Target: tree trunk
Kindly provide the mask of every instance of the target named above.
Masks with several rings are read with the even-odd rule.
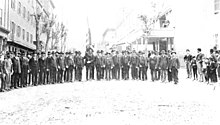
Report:
[[[50,33],[47,33],[46,41],[45,48],[45,53],[49,52],[48,51],[48,46],[50,38]]]
[[[39,23],[40,22],[36,21],[36,51],[39,52],[40,52],[40,40],[39,27]]]

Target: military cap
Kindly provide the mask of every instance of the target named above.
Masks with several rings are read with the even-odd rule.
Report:
[[[78,51],[78,54],[81,54],[81,51]]]
[[[60,52],[60,54],[65,54],[62,52]]]
[[[54,50],[53,52],[52,50],[52,54],[55,54]]]
[[[100,53],[103,53],[105,51],[101,50]]]
[[[46,54],[51,55],[51,52],[50,51]]]
[[[41,52],[41,54],[45,54],[45,52]]]

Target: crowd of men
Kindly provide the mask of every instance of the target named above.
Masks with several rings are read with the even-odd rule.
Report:
[[[0,74],[1,90],[2,92],[7,91],[14,89],[21,88],[29,86],[35,86],[49,84],[62,83],[67,82],[82,81],[82,71],[85,66],[86,70],[86,80],[106,80],[108,81],[113,79],[118,80],[141,80],[146,81],[148,78],[148,69],[150,70],[151,80],[156,81],[161,80],[161,82],[169,82],[173,81],[176,85],[178,82],[178,70],[180,67],[180,63],[175,51],[170,51],[166,52],[163,50],[160,52],[156,52],[154,51],[146,53],[139,51],[140,52],[132,51],[124,51],[120,52],[113,50],[110,52],[105,52],[99,49],[94,55],[93,49],[89,48],[86,52],[82,58],[80,50],[74,53],[68,52],[65,53],[61,52],[36,53],[29,54],[17,52],[13,53],[9,52],[5,55],[0,54]]]
[[[197,80],[200,82],[206,82],[207,84],[212,83],[216,83],[220,77],[220,51],[217,51],[216,48],[210,49],[210,54],[206,55],[203,53],[201,48],[198,48],[197,51],[198,54],[194,56],[191,54],[189,49],[186,50],[186,55],[184,56],[184,60],[186,64],[187,74],[187,78],[193,78],[193,80]]]

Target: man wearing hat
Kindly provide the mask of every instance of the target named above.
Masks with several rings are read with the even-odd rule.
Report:
[[[62,52],[60,52],[60,55],[57,60],[58,70],[58,81],[59,83],[63,83],[64,81],[64,76],[65,66],[65,62],[64,53]]]
[[[106,54],[105,64],[106,68],[106,80],[108,80],[108,82],[111,78],[111,71],[113,67],[114,63],[113,65],[113,61],[110,53],[108,51]]]
[[[57,70],[58,72],[57,67],[57,60],[55,52],[52,52],[51,62],[50,69],[50,79],[52,84],[55,84],[57,79],[56,76],[57,78]]]
[[[165,56],[165,50],[162,50],[161,53],[161,55],[159,59],[159,67],[161,74],[161,82],[165,82],[167,77],[168,63],[168,58],[166,54]]]
[[[14,54],[14,58],[13,56],[12,61],[13,72],[12,79],[12,88],[18,89],[17,88],[19,87],[20,77],[19,78],[21,71],[20,59],[18,55],[19,55],[19,52],[15,52]]]
[[[139,52],[140,57],[139,58],[140,61],[139,66],[139,79],[143,81],[145,81],[147,77],[147,72],[146,74],[147,68],[145,67],[147,67],[146,63],[147,65],[147,58],[145,57],[143,52]]]
[[[74,62],[74,57],[71,52],[68,52],[66,53],[67,55],[65,59],[66,74],[65,78],[66,76],[65,80],[66,78],[66,82],[72,82],[73,78],[73,74],[74,66],[75,65]]]
[[[176,52],[174,51],[171,52],[172,57],[171,58],[170,64],[169,67],[170,65],[169,69],[171,70],[172,76],[173,81],[174,79],[174,84],[177,84],[178,82],[178,69],[180,68],[180,64],[179,60],[176,55]]]
[[[34,51],[33,56],[30,60],[30,63],[29,61],[32,76],[32,84],[35,86],[39,85],[38,84],[38,77],[39,67],[37,53],[35,52]]]
[[[46,61],[46,84],[51,84],[51,75],[50,77],[51,71],[51,60],[52,56],[50,50],[47,54]]]
[[[0,54],[0,92],[4,92],[6,89],[5,77],[4,64],[4,57],[1,51]]]
[[[156,79],[156,75],[155,77],[156,73],[156,69],[157,57],[155,56],[155,52],[151,52],[151,54],[149,60],[149,64],[150,68],[149,66],[150,69],[151,79],[153,83]]]
[[[191,56],[190,51],[188,48],[186,51],[186,55],[184,57],[184,62],[186,63],[187,77],[187,78],[191,78],[192,76],[192,69],[191,65],[192,59],[192,54]]]
[[[78,51],[75,58],[76,72],[76,78],[75,79],[81,82],[82,80],[82,70],[84,66],[83,57],[82,58],[81,53],[82,52]]]
[[[132,79],[134,80],[138,79],[137,72],[138,74],[137,69],[138,65],[139,67],[139,61],[135,51],[134,49],[131,56],[131,71]]]
[[[38,60],[39,62],[39,68],[40,72],[39,73],[39,84],[45,84],[46,80],[46,72],[47,74],[46,69],[46,65],[47,65],[46,61],[46,57],[45,52],[41,52],[41,55]]]
[[[96,77],[98,81],[101,80],[101,57],[100,52],[98,49],[97,54],[95,57],[95,63],[96,73]]]
[[[203,70],[202,72],[203,68],[202,64],[204,55],[201,51],[202,51],[201,48],[198,48],[197,51],[198,53],[196,58],[197,62],[197,66],[199,77],[198,77],[200,82],[203,82],[204,81],[203,76]]]
[[[29,68],[29,59],[27,57],[25,52],[22,52],[22,55],[20,59],[21,63],[21,87],[26,87],[27,85],[28,72]]]
[[[86,53],[84,57],[85,61],[86,71],[86,79],[87,81],[93,79],[94,72],[94,68],[92,67],[94,67],[94,63],[95,59],[93,54],[93,50],[91,49],[89,49]]]
[[[105,58],[104,51],[102,49],[100,52],[101,56],[100,54],[101,58],[101,73],[100,76],[101,74],[101,79],[104,79],[105,69]]]
[[[114,66],[113,69],[112,75],[113,79],[119,80],[120,78],[120,74],[121,62],[121,58],[118,51],[114,52],[113,58],[112,56]]]
[[[122,56],[122,61],[121,59],[122,65],[122,78],[125,80],[129,80],[129,75],[130,61],[130,56],[128,55],[128,51],[125,51],[124,54],[124,56]]]

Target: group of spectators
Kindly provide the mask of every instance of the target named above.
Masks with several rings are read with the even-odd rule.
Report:
[[[220,51],[218,51],[214,48],[215,49],[210,49],[210,55],[209,53],[206,57],[202,52],[201,48],[198,48],[197,51],[197,55],[194,56],[191,54],[189,49],[186,50],[186,55],[184,56],[184,60],[186,64],[187,74],[187,78],[193,78],[193,80],[197,80],[200,82],[206,82],[207,84],[212,83],[216,83],[220,77]]]

